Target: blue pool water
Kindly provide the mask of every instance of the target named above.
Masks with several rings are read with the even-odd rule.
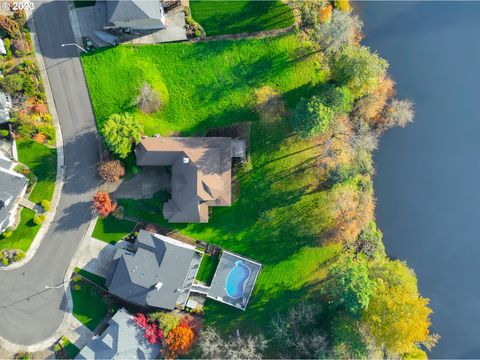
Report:
[[[241,260],[235,261],[235,266],[231,269],[226,279],[226,292],[229,297],[233,299],[237,299],[242,297],[244,293],[245,283],[250,275],[250,270]]]

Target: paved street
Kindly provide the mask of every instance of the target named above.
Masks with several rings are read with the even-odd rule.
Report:
[[[0,297],[0,336],[13,343],[28,345],[43,341],[52,335],[60,325],[64,317],[65,297],[63,287],[56,289],[45,289],[46,285],[51,286],[61,284],[66,271],[83,235],[86,231],[91,214],[91,199],[97,186],[94,168],[98,160],[98,145],[93,115],[77,50],[73,47],[62,48],[60,44],[74,41],[65,1],[36,3],[34,19],[62,130],[65,150],[66,177],[57,213],[45,238],[33,259],[24,266],[15,270],[0,272],[0,282],[2,286]]]

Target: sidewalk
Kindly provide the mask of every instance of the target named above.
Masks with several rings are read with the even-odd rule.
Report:
[[[26,253],[25,258],[6,267],[1,267],[0,270],[8,271],[19,268],[32,259],[39,247],[41,242],[45,236],[55,215],[60,198],[63,185],[63,180],[65,176],[64,171],[64,151],[62,134],[54,101],[41,51],[36,32],[34,21],[31,13],[27,13],[28,19],[28,25],[31,31],[32,44],[40,74],[44,86],[48,108],[52,117],[56,138],[57,162],[57,172],[53,196],[51,202],[51,211],[45,213],[46,218]]]

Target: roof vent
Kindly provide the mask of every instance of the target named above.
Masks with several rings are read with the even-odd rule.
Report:
[[[188,164],[190,160],[188,157],[183,157],[183,162],[184,164]]]
[[[155,286],[156,291],[157,290],[160,290],[161,286],[162,288],[163,283],[162,282],[158,282]]]

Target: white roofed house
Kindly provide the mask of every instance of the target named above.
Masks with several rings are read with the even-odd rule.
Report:
[[[22,175],[13,170],[15,163],[9,159],[8,159],[0,155],[0,233],[4,231],[9,227],[13,225],[15,221],[15,217],[19,204],[21,198],[25,195],[29,181]]]
[[[112,24],[114,28],[124,28],[128,27],[135,30],[158,30],[165,29],[167,26],[163,6],[160,0],[111,0],[107,2],[107,20]]]
[[[12,107],[10,96],[2,91],[0,91],[0,125],[3,124],[7,123],[10,119],[10,111]]]

